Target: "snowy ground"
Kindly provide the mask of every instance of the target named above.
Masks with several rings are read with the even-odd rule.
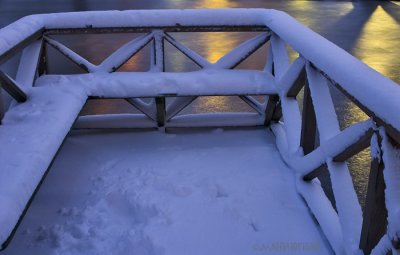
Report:
[[[323,254],[328,252],[319,231],[304,204],[295,191],[294,174],[282,162],[276,149],[273,135],[264,129],[230,130],[216,130],[208,131],[164,134],[156,131],[140,132],[129,131],[109,132],[75,132],[71,134],[20,227],[14,239],[4,254],[76,254],[136,254],[140,255],[161,254],[181,255],[210,254]]]

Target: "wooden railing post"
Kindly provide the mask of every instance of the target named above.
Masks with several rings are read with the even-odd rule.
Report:
[[[48,68],[47,63],[48,62],[47,55],[47,42],[44,40],[43,40],[41,48],[41,51],[39,57],[39,61],[37,69],[37,74],[39,77],[47,73],[48,72]]]
[[[267,98],[267,105],[265,111],[265,117],[264,124],[265,126],[269,126],[270,125],[272,121],[276,121],[279,120],[280,117],[279,112],[281,112],[280,107],[281,107],[279,103],[279,96],[277,95],[272,95]]]
[[[387,210],[385,204],[385,193],[384,195],[385,185],[383,171],[384,167],[384,163],[382,159],[382,152],[380,149],[379,155],[372,159],[369,177],[366,201],[363,216],[363,223],[359,247],[363,250],[365,254],[370,254],[372,249],[375,247],[386,231],[387,225]],[[377,134],[379,147],[381,147],[381,138],[377,132]]]
[[[155,99],[156,103],[157,113],[156,118],[158,127],[164,127],[165,125],[166,114],[166,110],[165,97],[156,97]]]
[[[153,40],[153,46],[151,49],[151,70],[154,72],[165,72],[164,51],[164,35],[162,31],[156,31]],[[165,126],[166,118],[166,102],[165,97],[155,97],[156,109],[156,116],[157,126],[160,128]]]

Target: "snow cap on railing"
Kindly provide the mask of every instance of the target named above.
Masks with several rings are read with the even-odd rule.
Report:
[[[400,89],[396,83],[385,77],[352,56],[348,53],[306,27],[284,12],[266,9],[209,9],[205,10],[140,10],[118,11],[100,11],[32,15],[21,19],[14,23],[0,30],[0,56],[9,50],[41,28],[52,29],[72,28],[129,27],[207,26],[265,26],[269,28],[283,40],[290,45],[306,59],[340,85],[350,95],[383,121],[392,126],[400,132],[400,118],[397,118],[397,111],[400,107]]]

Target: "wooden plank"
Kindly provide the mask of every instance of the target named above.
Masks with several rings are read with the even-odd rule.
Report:
[[[0,70],[0,84],[3,89],[12,97],[13,97],[16,101],[21,103],[26,101],[27,100],[27,96],[23,90],[15,83],[15,81],[6,74]]]
[[[47,50],[47,44],[45,43],[43,43],[42,46],[40,57],[37,70],[37,74],[39,77],[47,73],[48,69],[47,62],[47,55],[48,57]]]
[[[157,113],[156,118],[158,127],[163,127],[165,126],[166,116],[166,110],[165,97],[157,97],[155,98],[156,104]]]
[[[100,27],[70,28],[46,29],[45,34],[95,34],[118,33],[143,33],[150,32],[154,30],[162,30],[165,32],[257,32],[270,31],[270,29],[265,26],[231,25],[205,26],[182,26],[178,24],[175,26],[154,26],[132,27]]]
[[[36,40],[40,39],[42,36],[45,30],[44,28],[41,28],[25,39],[9,50],[0,55],[0,65],[4,63],[11,58],[17,54],[24,48],[29,45]]]
[[[310,181],[314,179],[327,172],[327,165],[328,164],[324,163],[314,170],[303,176],[303,180],[306,181]]]
[[[156,32],[153,39],[153,46],[151,50],[151,70],[157,72],[164,72],[165,70],[165,65],[164,54],[165,56],[164,49],[164,34],[160,31]]]
[[[372,249],[374,248],[381,238],[386,233],[387,219],[387,212],[385,204],[385,196],[384,192],[385,188],[384,176],[383,175],[384,163],[381,157],[382,155],[382,151],[378,157],[372,159],[368,185],[366,201],[363,216],[363,223],[360,241],[359,248],[363,250],[365,254],[370,254]],[[378,143],[381,144],[381,139],[378,134]]]
[[[269,126],[274,119],[274,113],[275,113],[277,109],[277,105],[279,101],[279,96],[275,95],[270,95],[267,100],[267,105],[265,111],[265,119],[264,124],[265,126]]]
[[[245,93],[237,94],[239,93],[223,93],[225,92],[217,93],[209,93],[203,92],[205,93],[198,93],[194,94],[190,93],[186,94],[166,93],[157,93],[151,94],[144,96],[132,97],[134,98],[138,98],[169,97],[190,97],[197,96],[195,97],[202,96],[238,96],[236,97],[243,96],[274,96],[278,97],[278,102],[279,100],[279,96],[274,93],[258,93],[258,94],[253,92]],[[90,99],[125,99],[125,97],[117,96],[109,96],[105,97],[101,96],[89,96]]]
[[[357,154],[368,147],[369,147],[371,137],[374,132],[372,128],[370,128],[367,132],[360,137],[356,142],[339,154],[333,158],[333,162],[334,161],[342,162],[348,159]]]
[[[276,105],[275,110],[273,114],[272,120],[275,121],[279,121],[282,117],[283,114],[282,109],[282,104],[281,100],[279,100]]]
[[[308,83],[306,83],[304,89],[303,103],[302,124],[301,136],[300,145],[303,149],[304,156],[314,150],[315,146],[316,134],[316,118],[314,108]]]
[[[306,82],[306,73],[305,66],[304,66],[301,71],[298,77],[290,88],[287,92],[286,96],[289,97],[296,97],[299,93],[305,84]]]

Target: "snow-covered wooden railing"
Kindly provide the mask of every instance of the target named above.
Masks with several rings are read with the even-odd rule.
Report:
[[[3,88],[18,102],[29,100],[33,86],[68,86],[90,97],[125,98],[158,126],[172,126],[174,117],[198,96],[215,95],[238,95],[256,111],[256,118],[243,123],[254,125],[259,124],[270,125],[277,138],[277,145],[286,163],[294,169],[298,177],[297,183],[299,192],[304,198],[332,248],[338,254],[355,254],[361,249],[368,254],[372,249],[377,254],[383,254],[390,250],[399,248],[400,222],[400,186],[399,153],[397,147],[400,142],[400,119],[396,117],[396,112],[400,107],[400,89],[397,84],[381,75],[317,34],[306,28],[285,13],[273,10],[251,9],[236,9],[232,10],[196,10],[120,11],[46,14],[26,17],[0,30],[0,64],[23,50],[18,73],[15,79],[0,71],[0,81]],[[213,65],[172,37],[168,32],[184,32],[189,31],[258,31],[262,33],[237,47]],[[98,65],[94,65],[54,39],[53,34],[90,33],[122,33],[146,33],[127,43]],[[372,159],[368,193],[364,218],[357,198],[345,160],[371,145]],[[367,121],[359,123],[340,131],[328,84],[334,85],[372,118]],[[46,75],[46,57],[43,50],[46,44],[52,46],[90,74],[79,75]],[[164,44],[166,40],[202,68],[200,72],[186,73],[164,73]],[[152,43],[151,64],[150,73],[113,73],[119,67],[148,43]],[[257,49],[269,41],[267,63],[263,71],[231,70]],[[337,212],[325,195],[316,177],[327,168],[331,177]],[[299,57],[291,64],[286,48],[287,44],[299,53]],[[300,113],[296,97],[304,86],[303,113]],[[224,125],[232,120],[232,115],[215,115],[223,120],[215,124]],[[261,104],[250,95],[269,95],[265,104]],[[175,122],[176,126],[187,126],[193,119],[180,119]],[[145,103],[140,97],[154,97],[154,103]],[[170,104],[166,106],[165,97],[178,97]],[[315,149],[317,130],[320,145]]]
[[[392,126],[398,120],[384,121],[390,117],[377,114],[374,109],[385,106],[384,111],[395,113],[399,105],[392,96],[400,96],[398,85],[378,74],[340,49],[307,30],[302,30],[302,37],[313,39],[313,45],[325,51],[320,58],[330,62],[322,61],[313,53],[318,50],[302,49],[302,43],[295,41],[292,37],[284,38],[285,33],[279,36],[279,32],[272,29],[273,33],[271,40],[269,59],[267,64],[277,80],[283,122],[271,124],[271,127],[277,138],[277,145],[286,163],[294,169],[298,176],[298,189],[319,223],[335,253],[356,254],[361,249],[366,253],[383,254],[400,249],[399,240],[400,235],[399,214],[400,202],[399,197],[394,198],[400,194],[400,160],[398,146],[400,141],[398,129]],[[346,160],[368,147],[370,145],[372,158],[366,207],[363,213],[355,192]],[[355,124],[341,131],[328,84],[334,86],[370,116],[369,120]],[[317,197],[315,195],[323,192],[317,177],[325,170],[329,171],[333,193],[336,204],[336,211],[325,195]],[[290,64],[285,39],[289,39],[290,45],[299,52],[299,57]],[[301,114],[296,97],[304,86],[303,109]],[[392,102],[391,106],[374,101],[379,97],[386,98],[391,97],[387,102]],[[369,89],[375,92],[375,96],[370,93]],[[387,94],[386,90],[391,91],[392,95]],[[359,80],[365,83],[359,85]],[[372,99],[367,103],[366,98]]]

